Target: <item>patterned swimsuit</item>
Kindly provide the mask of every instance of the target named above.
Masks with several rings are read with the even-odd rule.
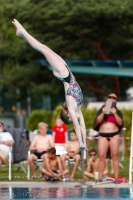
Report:
[[[67,68],[69,72],[69,74],[67,78],[64,78],[56,77],[63,82],[67,82],[66,79],[68,79],[69,75],[70,77],[70,82],[67,83],[69,83],[69,87],[65,94],[71,96],[76,100],[77,104],[78,108],[79,107],[81,106],[83,101],[83,97],[81,89],[74,76],[67,65],[65,65]]]

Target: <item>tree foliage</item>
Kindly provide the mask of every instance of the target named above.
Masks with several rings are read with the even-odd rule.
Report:
[[[86,60],[98,60],[96,59],[105,60],[129,60],[133,59],[133,25],[132,21],[133,17],[133,4],[132,0],[108,0],[104,1],[100,0],[50,0],[41,1],[33,0],[25,0],[21,1],[15,0],[1,0],[0,23],[0,68],[1,76],[0,80],[1,90],[5,84],[8,89],[8,96],[14,98],[18,98],[21,100],[26,97],[27,90],[30,90],[33,94],[40,95],[49,93],[54,98],[60,93],[61,98],[64,98],[63,86],[52,74],[46,67],[40,66],[33,61],[36,59],[44,59],[43,55],[42,55],[30,47],[22,38],[16,37],[14,28],[11,22],[14,17],[25,27],[28,32],[41,42],[47,45],[65,59]],[[98,96],[99,92],[101,95],[104,90],[107,93],[111,91],[125,95],[125,90],[130,84],[130,80],[108,77],[80,75],[75,76],[83,89],[83,93],[92,96],[97,95],[100,101],[102,95]],[[15,92],[18,87],[20,91],[19,98]],[[89,84],[89,88],[84,87]]]

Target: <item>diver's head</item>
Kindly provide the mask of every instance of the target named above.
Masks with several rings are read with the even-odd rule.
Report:
[[[63,109],[62,109],[60,113],[60,117],[65,124],[72,124],[73,123],[69,114],[69,113],[66,102],[62,104]]]

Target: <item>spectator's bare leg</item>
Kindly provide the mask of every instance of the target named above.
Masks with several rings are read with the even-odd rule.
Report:
[[[37,160],[37,157],[33,154],[31,154],[28,158],[28,162],[30,166],[31,171],[33,176],[36,177],[36,173],[34,163],[35,160]]]
[[[66,170],[63,170],[63,176],[68,175],[69,174],[69,170],[68,169],[64,169]]]
[[[108,159],[106,159],[105,162],[105,166],[104,170],[103,175],[107,175],[108,173]]]
[[[107,139],[102,137],[99,137],[98,146],[99,161],[99,179],[102,180],[103,174],[105,167],[105,161],[108,148],[108,144],[109,146]]]
[[[90,178],[95,178],[94,174],[87,171],[84,171],[84,175]]]
[[[3,151],[0,149],[0,158],[1,158],[4,163],[5,161],[5,159],[6,157]]]
[[[43,174],[49,177],[53,177],[53,175],[48,171],[44,168],[42,168],[41,171]]]
[[[74,164],[71,176],[71,178],[74,178],[74,176],[76,172],[78,165],[79,167],[80,159],[80,155],[78,154],[74,156],[75,163]]]
[[[113,167],[115,179],[118,179],[119,169],[119,163],[118,156],[119,150],[120,138],[119,140],[120,136],[118,135],[117,135],[111,139],[110,142],[111,157],[112,159]]]
[[[45,165],[45,161],[44,161],[47,155],[46,153],[41,156],[42,161],[43,159],[42,168],[46,168]],[[44,176],[44,175],[41,171],[40,169],[40,178],[43,178]]]
[[[69,158],[69,156],[67,155],[62,155],[61,158],[62,163],[63,167],[64,170],[68,169],[66,164],[66,160],[70,159]]]
[[[3,162],[2,158],[0,158],[0,166],[1,166]]]
[[[69,177],[70,175],[69,176],[69,171],[67,165],[66,164],[66,160],[70,159],[69,158],[69,156],[67,155],[62,155],[61,158],[61,160],[63,168],[63,175],[66,175]],[[66,172],[67,172],[68,173],[66,173]],[[65,174],[64,174],[64,173],[65,173]]]
[[[111,161],[111,174],[114,174],[114,172],[112,160]]]

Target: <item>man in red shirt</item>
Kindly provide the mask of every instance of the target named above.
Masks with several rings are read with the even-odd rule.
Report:
[[[63,122],[60,117],[57,117],[56,120],[56,124],[52,127],[52,131],[54,142],[55,143],[62,144],[66,144],[68,140],[68,129],[67,127]]]

